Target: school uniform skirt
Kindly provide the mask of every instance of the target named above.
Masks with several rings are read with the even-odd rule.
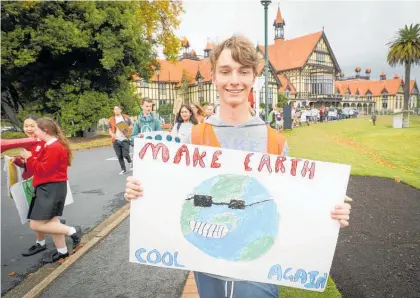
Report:
[[[67,193],[67,181],[63,182],[52,182],[39,185],[35,188],[35,195],[31,202],[29,209],[28,215],[28,219],[37,220],[48,220],[56,216],[62,216],[63,211],[66,197]]]

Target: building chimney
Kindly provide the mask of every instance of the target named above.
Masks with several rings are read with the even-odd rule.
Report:
[[[361,69],[358,65],[355,69],[356,74],[356,78],[359,78],[360,77],[360,73]]]
[[[386,80],[386,74],[383,72],[381,72],[380,76],[380,80]]]
[[[367,78],[370,79],[371,68],[370,70],[370,68],[366,68],[365,73]]]

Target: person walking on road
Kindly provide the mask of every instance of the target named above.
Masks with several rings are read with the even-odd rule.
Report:
[[[20,155],[25,161],[29,168],[33,169],[34,176],[33,177],[34,196],[31,202],[28,213],[29,225],[31,229],[38,233],[51,234],[56,248],[44,254],[42,259],[44,263],[52,263],[69,256],[68,248],[66,242],[66,236],[70,236],[74,249],[80,242],[82,232],[80,226],[71,227],[60,223],[59,216],[62,216],[67,192],[68,168],[71,164],[72,156],[68,141],[58,125],[52,119],[46,118],[41,118],[37,120],[37,127],[35,131],[36,136],[45,143],[45,144],[36,157],[29,151],[22,149]]]
[[[130,119],[127,114],[122,114],[122,109],[118,106],[114,106],[114,116],[110,117],[109,120],[110,127],[109,128],[109,134],[111,135],[112,139],[113,148],[117,156],[121,169],[121,171],[117,174],[122,175],[127,173],[127,170],[124,158],[126,159],[130,169],[133,167],[132,162],[130,155],[130,132],[132,129],[132,124]]]

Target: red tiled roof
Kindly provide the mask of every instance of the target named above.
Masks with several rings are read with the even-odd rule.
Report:
[[[270,61],[274,67],[277,71],[281,71],[298,68],[304,66],[310,55],[313,51],[316,45],[322,36],[323,32],[322,31],[289,40],[277,39],[274,44],[268,46],[268,56]],[[257,46],[263,54],[264,54],[264,46]]]
[[[290,91],[291,92],[289,93],[293,95],[296,94],[296,90],[294,86],[289,80],[286,75],[282,74],[278,74],[277,77],[279,78],[281,85],[281,86],[278,90],[282,92],[285,92],[288,87]]]
[[[360,96],[365,96],[369,90],[372,94],[372,96],[380,96],[385,89],[389,95],[396,95],[400,87],[403,86],[403,80],[400,78],[392,78],[394,79],[382,80],[368,80],[358,79],[342,81],[336,81],[335,84],[336,89],[338,89],[339,93],[344,95],[349,89],[350,95],[354,95],[358,90]],[[410,93],[413,90],[415,82],[413,79],[410,83]]]
[[[182,76],[184,71],[186,72],[188,79],[189,83],[195,83],[195,77],[198,70],[203,78],[202,82],[209,81],[211,80],[211,70],[210,59],[206,58],[201,60],[184,59],[180,61],[174,62],[170,62],[166,60],[159,60],[160,68],[159,81],[164,82],[176,82],[178,83],[182,81]],[[158,77],[155,73],[150,81],[158,81]],[[136,74],[132,77],[135,81],[140,79]]]

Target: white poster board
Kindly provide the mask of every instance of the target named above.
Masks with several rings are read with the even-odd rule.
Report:
[[[5,160],[4,171],[6,172],[7,182],[7,186],[9,190],[9,196],[14,202],[17,209],[20,220],[22,224],[29,222],[27,217],[33,196],[34,189],[32,185],[32,178],[23,181],[22,174],[23,169],[17,166],[12,162],[12,158],[8,156],[5,156]],[[67,180],[67,193],[65,201],[65,206],[66,206],[74,202],[69,182]]]
[[[131,202],[130,231],[130,262],[169,268],[197,271],[238,279],[289,286],[321,292],[325,290],[339,232],[339,223],[331,218],[331,212],[336,204],[343,203],[350,173],[350,166],[249,152],[142,139],[136,139],[134,150],[134,177],[140,180],[145,192],[143,198]]]

